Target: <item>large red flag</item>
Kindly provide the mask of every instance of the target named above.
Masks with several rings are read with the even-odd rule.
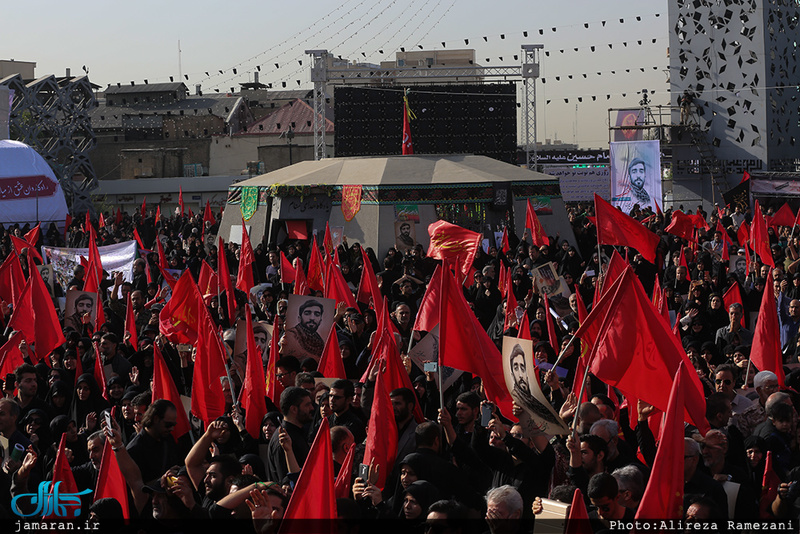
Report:
[[[352,292],[343,276],[339,267],[333,262],[329,262],[327,268],[325,277],[326,281],[324,293],[324,297],[334,299],[337,303],[341,302],[345,302],[348,307],[357,308],[356,300]]]
[[[356,301],[369,305],[371,298],[373,308],[377,309],[382,296],[372,264],[364,249],[361,247],[362,265],[362,272]]]
[[[367,431],[366,446],[363,463],[369,466],[373,459],[379,468],[379,475],[376,485],[379,489],[383,490],[388,474],[392,469],[397,451],[398,435],[398,430],[395,422],[392,404],[384,370],[379,370],[376,377],[374,395],[369,423]]]
[[[189,419],[174,381],[161,352],[157,345],[153,343],[153,350],[152,401],[153,402],[159,399],[164,399],[170,401],[175,405],[177,412],[177,419],[175,428],[172,434],[175,439],[179,438],[191,430]]]
[[[219,288],[218,286],[219,280],[217,275],[206,261],[203,259],[198,279],[198,286],[200,293],[203,297],[210,296],[218,294]]]
[[[316,291],[323,291],[325,282],[323,279],[323,268],[324,264],[323,259],[316,241],[316,236],[312,240],[312,241],[306,281],[309,288]]]
[[[51,502],[56,503],[55,495],[74,494],[80,495],[91,493],[92,489],[87,489],[79,492],[65,453],[66,445],[66,434],[62,434],[55,460],[51,485],[49,489],[49,496],[45,497]],[[52,520],[77,519],[80,514],[80,501],[70,499],[68,504],[61,506],[53,507],[53,512],[59,509],[67,514],[54,515],[53,513],[44,516],[43,520]]]
[[[611,258],[606,267],[599,295],[603,295],[623,273],[628,264],[615,249],[612,253]]]
[[[280,265],[281,283],[285,284],[294,282],[296,277],[295,269],[288,260],[285,255],[283,251],[280,251]]]
[[[760,258],[763,263],[774,268],[775,264],[772,256],[766,224],[758,201],[755,201],[755,207],[753,217],[752,228],[750,238],[750,245],[753,250]]]
[[[588,402],[588,390],[584,387],[583,397],[580,397],[581,386],[584,378],[589,350],[589,346],[587,342],[580,340],[579,347],[580,352],[577,362],[573,381],[572,390],[576,397],[579,397],[579,403]],[[578,322],[582,325],[585,321],[588,315],[586,307],[582,297],[580,291],[576,291]]]
[[[671,389],[667,409],[662,420],[660,439],[648,483],[635,516],[636,520],[681,519],[683,515],[684,469],[684,417],[685,407],[684,380],[691,374],[696,375],[693,367],[689,370],[681,363],[675,376]]]
[[[17,254],[22,254],[24,250],[28,250],[29,255],[43,263],[43,260],[41,255],[37,249],[27,241],[21,238],[9,234],[14,249]]]
[[[41,235],[41,223],[39,223],[32,229],[23,235],[26,242],[28,242],[31,246],[35,247],[37,244]]]
[[[334,486],[334,474],[329,422],[324,417],[311,447],[283,516],[280,533],[309,532],[335,534],[338,530],[336,520],[337,516],[336,501]]]
[[[218,239],[218,270],[220,290],[224,290],[226,294],[226,300],[227,306],[226,310],[228,319],[232,326],[235,322],[235,294],[233,284],[231,278],[225,250],[225,245],[221,236]],[[218,306],[222,306],[221,298]]]
[[[25,285],[14,306],[13,311],[8,323],[8,329],[20,331],[28,344],[34,343],[36,339],[35,318],[34,310],[32,302],[32,276]]]
[[[24,338],[23,333],[17,330],[0,348],[0,376],[4,379],[8,374],[12,374],[19,366],[25,364],[19,345]]]
[[[349,449],[343,463],[342,464],[334,484],[336,496],[337,499],[347,499],[351,498],[350,492],[351,488],[353,465],[354,461],[355,445],[353,444]]]
[[[191,407],[192,412],[207,425],[225,413],[225,402],[220,378],[227,375],[225,364],[227,357],[214,324],[204,305],[201,310],[200,328],[195,361],[192,386]]]
[[[750,239],[750,227],[744,220],[737,230],[737,240],[741,247],[746,248],[748,243]]]
[[[134,228],[133,233],[133,235],[140,249],[146,249],[140,236],[137,228]]]
[[[525,227],[530,231],[533,246],[539,247],[544,246],[549,246],[549,239],[532,206],[530,199],[527,200],[526,217],[526,223]]]
[[[768,370],[773,372],[777,375],[779,384],[783,389],[785,382],[783,367],[783,361],[780,344],[780,331],[777,314],[777,307],[773,289],[773,281],[772,270],[769,270],[754,331],[753,341],[750,353],[750,357],[753,364],[760,371]]]
[[[468,230],[443,220],[439,220],[429,225],[428,230],[430,238],[429,256],[435,259],[444,260],[451,260],[452,264],[456,266],[460,275],[460,281],[467,276],[473,263],[482,239],[481,233]]]
[[[589,520],[588,512],[585,503],[581,490],[576,488],[573,495],[573,499],[570,508],[564,532],[564,534],[584,534],[592,530]]]
[[[414,153],[410,127],[410,122],[412,114],[410,110],[407,96],[404,96],[403,113],[403,124],[402,147],[401,155],[413,155]]]
[[[505,227],[503,229],[503,233],[501,241],[501,251],[505,254],[507,254],[510,250],[510,246],[508,238],[508,229],[509,228]]]
[[[204,212],[203,219],[203,223],[202,234],[204,235],[206,228],[206,223],[209,222],[213,225],[214,221],[214,216],[210,207],[210,202],[207,198],[207,201]],[[243,222],[243,230],[244,228],[244,220]]]
[[[9,254],[0,267],[0,299],[9,304],[16,304],[22,293],[26,284],[26,280],[19,258],[17,254]]]
[[[183,273],[173,289],[172,296],[166,304],[159,315],[159,328],[161,333],[174,343],[196,344],[200,327],[200,315],[205,311],[205,307],[191,273],[187,270]]]
[[[338,336],[336,332],[336,324],[333,323],[329,334],[321,357],[317,369],[325,378],[336,378],[343,379],[347,378],[342,360],[338,342]]]
[[[240,255],[237,277],[236,288],[244,292],[249,295],[250,289],[255,285],[252,266],[255,261],[254,253],[248,233],[242,218],[242,231]]]
[[[263,417],[268,413],[265,400],[265,377],[261,352],[255,341],[252,326],[252,315],[248,307],[246,314],[247,360],[241,395],[241,404],[245,412],[245,426],[250,436],[259,436]]]
[[[728,310],[732,304],[737,303],[743,306],[743,301],[740,289],[738,282],[732,285],[723,295],[723,302],[726,310]],[[740,322],[743,329],[745,326],[744,315],[743,313]]]
[[[136,352],[139,350],[138,339],[138,334],[132,302],[129,294],[127,298],[125,325],[125,331],[130,333],[130,343]]]
[[[628,267],[622,275],[595,305],[586,320],[575,334],[592,345],[592,352],[589,357],[590,372],[607,384],[617,388],[626,395],[641,399],[662,411],[667,410],[670,384],[682,361],[687,368],[693,368],[682,346],[647,297],[632,269]],[[693,423],[704,436],[709,426],[705,418],[705,400],[702,386],[696,374],[692,372],[693,377],[686,384],[687,409],[686,420]]]
[[[773,216],[768,218],[769,226],[777,227],[780,226],[792,226],[795,220],[795,215],[790,207],[788,203],[784,203],[775,213]]]
[[[415,320],[413,330],[418,331],[431,331],[439,322],[441,299],[441,279],[443,270],[443,266],[437,266],[434,271],[420,304]]]
[[[302,260],[299,258],[295,258],[295,267],[294,265],[295,278],[293,290],[293,293],[299,295],[309,295],[310,291],[303,267]]]
[[[498,406],[504,414],[511,414],[511,397],[505,384],[502,366],[502,358],[496,346],[488,336],[469,307],[461,289],[448,269],[442,269],[441,278],[439,319],[440,334],[439,347],[440,365],[459,369],[480,376],[487,398]]]
[[[276,363],[280,357],[279,352],[279,346],[278,342],[281,334],[279,326],[276,321],[274,327],[269,352],[269,359],[267,365],[265,377],[266,391],[266,396],[270,398],[276,406],[280,406],[280,397],[284,387],[277,378]]]
[[[781,481],[774,469],[773,464],[773,455],[772,451],[768,451],[767,453],[762,483],[760,503],[760,518],[765,519],[770,519],[774,517],[771,512],[771,506],[777,495]]]
[[[634,219],[618,210],[595,193],[594,197],[598,240],[599,244],[629,246],[637,250],[649,263],[654,263],[656,258],[656,249],[660,241],[659,237]]]
[[[107,439],[104,444],[102,460],[100,468],[98,472],[96,488],[93,497],[95,503],[98,499],[107,498],[112,499],[120,504],[122,511],[123,518],[126,520],[130,519],[130,514],[127,485],[112,449],[111,441]]]
[[[330,232],[330,227],[328,222],[326,222],[326,226],[325,233],[323,241],[323,246],[325,250],[326,256],[332,256],[334,253],[334,248],[331,231]]]

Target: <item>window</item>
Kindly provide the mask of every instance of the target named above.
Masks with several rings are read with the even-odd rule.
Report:
[[[426,63],[428,67],[430,67],[432,66],[434,61],[433,58],[426,58]]]
[[[397,62],[397,66],[400,67],[404,67],[405,65],[405,60],[403,59],[398,59]]]

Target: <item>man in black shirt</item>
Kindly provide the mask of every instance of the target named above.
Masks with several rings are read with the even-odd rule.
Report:
[[[297,462],[301,469],[310,449],[308,434],[302,427],[312,421],[314,410],[311,395],[307,390],[299,387],[288,387],[282,392],[280,400],[280,408],[285,417],[282,426],[286,431],[291,439],[293,452]],[[280,432],[275,432],[270,440],[267,467],[267,474],[270,481],[282,483],[289,473],[284,451],[280,443]]]
[[[366,430],[364,422],[356,415],[351,408],[351,404],[354,394],[354,386],[349,380],[341,379],[332,383],[329,395],[329,401],[332,414],[329,421],[331,426],[344,426],[352,432],[356,443],[361,443],[366,437]]]
[[[172,466],[182,464],[184,458],[179,452],[172,434],[177,422],[177,411],[173,403],[164,399],[159,399],[149,406],[142,419],[142,430],[134,436],[126,447],[129,454],[141,470],[143,480],[153,480],[162,475]]]

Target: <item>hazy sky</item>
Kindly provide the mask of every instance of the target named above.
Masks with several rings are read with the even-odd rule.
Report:
[[[183,80],[192,91],[198,82],[206,93],[218,87],[223,93],[251,78],[257,64],[261,66],[261,81],[280,89],[283,80],[289,88],[310,88],[307,49],[324,48],[341,57],[373,62],[389,59],[400,49],[437,48],[475,48],[479,62],[486,65],[516,65],[521,44],[543,43],[551,55],[542,57],[542,75],[547,81],[538,85],[539,139],[555,138],[589,147],[608,146],[608,107],[637,106],[642,88],[657,92],[653,102],[667,104],[667,1],[598,0],[563,0],[559,2],[500,0],[365,0],[285,2],[268,1],[146,0],[125,4],[87,0],[72,3],[34,0],[5,11],[0,27],[0,58],[37,62],[36,75],[78,73],[85,64],[91,80],[98,85],[169,81],[170,75],[179,80],[178,41],[181,49],[181,71],[190,77]]]

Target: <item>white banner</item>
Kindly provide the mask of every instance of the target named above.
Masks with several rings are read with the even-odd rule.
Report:
[[[636,203],[642,209],[649,207],[656,212],[655,201],[663,206],[660,155],[660,144],[658,140],[648,141],[610,142],[611,180],[611,203],[622,210],[625,214],[629,214]]]
[[[589,167],[583,168],[561,167],[549,167],[544,169],[545,173],[559,178],[559,183],[562,199],[567,202],[593,201],[593,194],[596,193],[607,201],[610,197],[610,169],[606,167]]]
[[[70,248],[42,247],[43,255],[46,263],[54,265],[54,278],[66,293],[67,289],[67,282],[72,279],[74,268],[80,264],[81,256],[88,261],[89,248]],[[109,273],[122,271],[125,281],[132,281],[133,275],[133,263],[136,257],[137,244],[134,240],[122,243],[98,247],[101,258],[103,269]]]

